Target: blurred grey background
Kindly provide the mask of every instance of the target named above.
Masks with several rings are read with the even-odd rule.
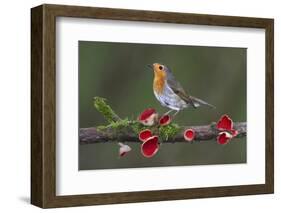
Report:
[[[246,48],[211,47],[168,45],[119,43],[79,41],[79,127],[82,128],[107,124],[103,117],[93,106],[93,97],[98,96],[106,98],[113,109],[122,119],[126,117],[136,119],[140,112],[149,107],[155,108],[161,114],[168,110],[162,107],[154,96],[152,88],[153,72],[145,66],[156,62],[162,63],[170,67],[176,77],[190,94],[216,106],[215,111],[205,106],[197,109],[187,109],[179,113],[174,121],[181,125],[199,125],[208,124],[218,120],[222,114],[226,113],[235,121],[246,121]],[[246,138],[241,139],[233,139],[228,145],[220,145],[213,141],[206,141],[182,144],[162,144],[159,151],[154,157],[148,159],[142,156],[140,150],[140,143],[130,143],[132,150],[124,158],[119,158],[118,154],[119,146],[115,143],[105,143],[85,145],[79,145],[79,170],[148,167],[192,165],[215,164],[246,163]]]

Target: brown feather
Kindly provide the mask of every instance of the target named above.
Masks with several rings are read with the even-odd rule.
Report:
[[[173,79],[168,79],[167,82],[169,86],[173,91],[176,94],[183,100],[188,104],[191,104],[195,109],[196,107],[193,101],[190,97],[185,91],[179,82]]]

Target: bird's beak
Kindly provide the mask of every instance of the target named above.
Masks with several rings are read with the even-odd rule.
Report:
[[[149,67],[151,69],[153,69],[153,65],[149,64],[146,66]]]

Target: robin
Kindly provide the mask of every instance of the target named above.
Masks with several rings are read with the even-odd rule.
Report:
[[[175,78],[171,70],[167,66],[157,63],[152,64],[154,65],[146,65],[154,70],[153,90],[155,96],[162,106],[167,107],[171,110],[164,114],[168,114],[173,111],[175,111],[174,116],[181,110],[185,108],[191,107],[196,108],[202,105],[209,106],[207,107],[215,108],[214,106],[198,98],[191,96],[187,93],[185,91],[179,82]]]

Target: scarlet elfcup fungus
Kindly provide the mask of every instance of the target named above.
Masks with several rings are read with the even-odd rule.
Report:
[[[146,130],[142,130],[139,134],[139,140],[143,142],[147,140],[145,139],[147,139],[152,136],[152,132],[148,129],[144,129]]]
[[[119,156],[122,157],[130,151],[132,150],[130,146],[127,145],[122,143],[118,143],[119,147],[120,145],[119,152]]]
[[[138,119],[140,123],[141,123],[146,126],[150,126],[154,125],[154,124],[158,117],[158,115],[155,109],[151,108],[147,108],[149,109],[144,110],[140,115]]]
[[[159,123],[162,127],[163,126],[170,124],[171,120],[171,117],[168,115],[163,114],[165,115],[161,116],[161,118],[159,119]]]
[[[227,144],[233,136],[228,132],[220,132],[218,136],[217,137],[217,142],[220,144]]]
[[[195,136],[195,131],[192,129],[186,129],[184,132],[184,138],[185,140],[190,142],[190,141],[194,140]]]
[[[225,114],[226,115],[223,115],[217,123],[217,129],[220,130],[226,130],[231,131],[233,128],[233,122],[232,120],[229,116]]]
[[[238,131],[233,128],[233,122],[231,118],[227,115],[223,115],[217,123],[217,129],[221,131],[218,135],[217,138],[217,142],[220,144],[225,144],[229,142],[232,138],[238,135]]]
[[[149,137],[143,144],[142,142],[141,148],[141,152],[144,157],[148,158],[152,157],[156,154],[159,149],[158,136],[151,136],[153,137]]]

